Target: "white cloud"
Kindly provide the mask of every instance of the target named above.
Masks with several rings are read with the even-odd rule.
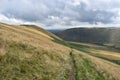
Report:
[[[24,21],[20,20],[13,18],[9,18],[5,16],[2,14],[0,14],[0,22],[5,22],[9,24],[22,24],[23,22]]]
[[[120,0],[19,0],[21,1],[15,0],[1,0],[0,3],[0,21],[12,24],[18,24],[27,23],[40,25],[47,26],[45,27],[50,26],[56,27],[58,26],[62,28],[66,26],[66,27],[71,26],[81,26],[95,25],[92,23],[97,23],[98,25],[103,26],[110,24],[120,24]]]

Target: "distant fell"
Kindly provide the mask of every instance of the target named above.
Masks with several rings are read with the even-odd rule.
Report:
[[[120,28],[71,28],[73,29],[69,29],[61,31],[60,31],[56,33],[55,34],[65,40],[70,41],[82,42],[93,43],[101,45],[105,45],[110,46],[117,48],[120,48]]]

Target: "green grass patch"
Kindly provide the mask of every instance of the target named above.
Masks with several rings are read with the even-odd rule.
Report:
[[[61,40],[54,38],[54,40],[53,41],[57,43],[61,44],[68,47],[76,49],[81,51],[88,52],[90,51],[88,50],[90,47],[78,44],[70,43],[66,41],[62,40]]]
[[[89,60],[88,59],[83,57],[79,54],[73,54],[74,59],[74,63],[76,70],[76,76],[75,74],[76,80],[114,80],[114,79],[103,71],[101,71],[103,70],[99,71],[95,68],[95,64],[94,64]]]

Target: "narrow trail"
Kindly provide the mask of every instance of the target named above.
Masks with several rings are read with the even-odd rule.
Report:
[[[73,52],[72,54],[73,51],[70,52],[71,62],[71,69],[70,73],[69,78],[68,80],[74,80],[75,78],[75,67],[74,63]]]

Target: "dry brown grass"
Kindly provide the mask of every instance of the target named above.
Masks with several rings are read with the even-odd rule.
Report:
[[[33,29],[33,30],[30,29],[23,26],[12,26],[1,24],[0,27],[0,31],[2,34],[1,36],[0,34],[0,38],[1,38],[8,41],[12,41],[21,42],[27,44],[29,44],[36,47],[41,49],[42,50],[49,52],[47,53],[53,53],[50,55],[57,55],[65,60],[69,59],[69,54],[70,50],[69,48],[59,44],[52,42],[51,38],[52,40],[52,38],[45,34]],[[20,58],[28,57],[29,59],[32,55],[25,53],[20,54],[18,55],[22,57]],[[54,64],[58,64],[53,61],[47,60],[46,58],[47,62],[47,63],[51,64],[53,65]],[[0,50],[2,51],[1,55],[4,55],[5,51],[4,53],[5,50],[4,49]]]
[[[0,38],[2,38],[6,40],[11,40],[19,42],[21,42],[33,45],[33,46],[43,48],[41,49],[46,49],[48,51],[53,51],[53,52],[55,51],[59,53],[64,52],[68,53],[69,52],[69,48],[66,47],[55,43],[53,41],[52,43],[52,39],[51,41],[52,37],[50,37],[47,35],[36,30],[34,30],[21,26],[10,26],[2,24],[0,26],[1,27],[0,32],[2,32],[2,35],[0,35]]]
[[[57,80],[61,78],[61,80],[65,80],[65,78],[67,78],[66,74],[68,74],[70,67],[69,59],[71,58],[69,56],[70,48],[64,46],[56,43],[52,41],[53,39],[52,37],[44,33],[34,29],[31,29],[27,27],[21,26],[17,26],[2,24],[0,24],[0,39],[4,40],[2,41],[0,41],[0,56],[4,56],[0,58],[1,62],[1,65],[5,65],[3,66],[7,68],[1,69],[2,70],[0,73],[4,78],[4,74],[2,73],[6,73],[8,75],[5,79],[11,78],[11,80],[12,80],[12,77],[20,77],[14,74],[14,75],[11,73],[15,72],[12,68],[16,67],[20,68],[20,65],[28,66],[31,64],[27,64],[27,61],[31,60],[31,63],[36,63],[35,65],[31,65],[31,66],[23,70],[27,70],[30,69],[29,71],[35,70],[38,69],[35,73],[37,73],[34,75],[37,75],[40,79],[45,80]],[[31,52],[23,50],[19,50],[19,46],[21,48],[22,45],[20,44],[30,45],[36,48],[38,50],[36,53],[36,50],[32,52],[32,49]],[[8,42],[7,43],[7,45],[9,45],[8,43],[12,44],[13,45],[13,49],[11,46],[7,51],[7,46],[4,46],[6,43],[2,43],[4,42]],[[27,72],[26,80],[30,80],[31,77],[28,75],[34,74],[32,73]],[[14,57],[16,61],[15,62],[20,64],[18,64],[14,65],[12,62],[12,65],[10,61],[14,59]],[[25,77],[23,76],[20,78],[22,79]],[[35,67],[35,69],[32,69],[32,67]],[[20,63],[23,61],[24,61],[24,63]],[[41,70],[41,66],[43,67]],[[7,71],[8,68],[8,72],[4,72]],[[0,68],[2,68],[1,66]],[[8,63],[10,64],[7,64]]]
[[[28,28],[23,26],[14,26],[2,24],[0,24],[0,31],[2,35],[0,35],[0,38],[5,39],[3,40],[13,41],[25,43],[33,45],[33,46],[41,48],[41,49],[55,53],[57,53],[63,57],[64,56],[65,58],[65,55],[69,53],[70,49],[69,48],[59,44],[53,42],[51,39],[53,39],[53,38],[41,32],[34,29],[30,29],[28,26]]]
[[[114,60],[120,60],[120,53],[118,52],[109,51],[105,50],[99,50],[91,49],[91,51],[90,52],[96,55],[108,58]]]

